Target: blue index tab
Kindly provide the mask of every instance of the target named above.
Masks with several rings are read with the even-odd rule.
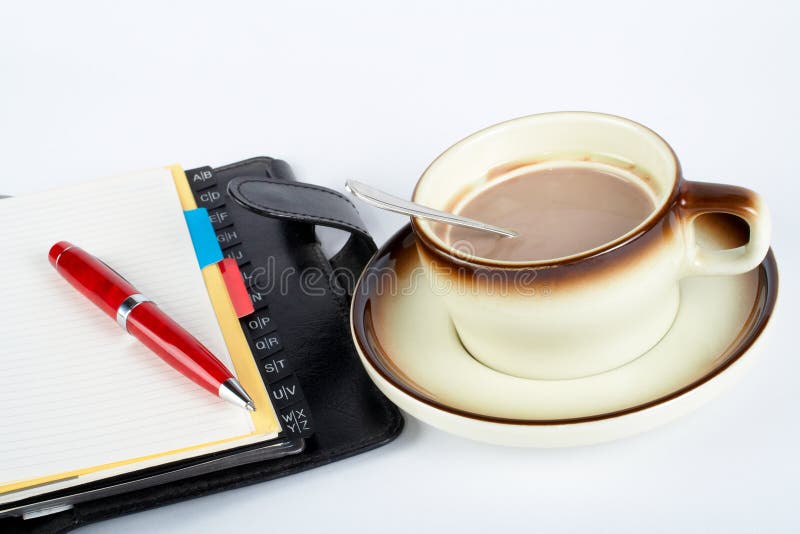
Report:
[[[185,210],[184,214],[199,265],[201,269],[211,264],[219,262],[223,260],[223,255],[220,247],[206,208],[198,208],[191,210]]]

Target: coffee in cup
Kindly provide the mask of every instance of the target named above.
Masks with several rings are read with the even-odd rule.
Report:
[[[610,165],[581,165],[571,162],[554,162],[549,165],[535,166],[520,173],[505,173],[460,201],[450,211],[471,218],[502,227],[515,229],[520,235],[511,239],[462,227],[441,225],[439,231],[445,241],[456,247],[471,246],[473,255],[489,259],[509,261],[530,261],[556,259],[598,247],[627,233],[644,220],[655,208],[654,196],[634,173],[622,171]]]

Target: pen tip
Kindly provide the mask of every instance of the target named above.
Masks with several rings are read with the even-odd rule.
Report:
[[[239,382],[234,378],[228,379],[219,386],[218,394],[221,398],[230,402],[240,407],[243,407],[252,412],[255,412],[255,405],[252,399],[247,393]]]

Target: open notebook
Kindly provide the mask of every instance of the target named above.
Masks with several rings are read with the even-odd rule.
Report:
[[[182,210],[195,207],[183,174],[179,169],[158,169],[28,196],[0,200],[0,247],[5,255],[0,265],[0,451],[0,504],[160,464],[274,438],[281,430],[232,308],[216,264],[200,269]],[[199,339],[233,371],[257,403],[254,414],[218,399],[177,372],[129,335],[58,275],[46,258],[51,244],[67,239],[107,262]]]

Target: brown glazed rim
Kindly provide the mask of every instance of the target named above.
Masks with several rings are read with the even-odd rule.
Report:
[[[763,332],[774,310],[778,291],[778,272],[775,258],[771,248],[759,267],[759,279],[756,298],[746,324],[726,351],[728,355],[719,365],[700,378],[664,396],[635,406],[601,414],[563,419],[520,419],[496,417],[472,412],[452,407],[429,398],[407,384],[383,364],[381,356],[372,344],[368,342],[368,331],[364,321],[367,305],[370,297],[362,286],[365,279],[365,274],[373,268],[377,260],[385,256],[387,252],[411,233],[410,225],[406,225],[393,235],[373,257],[365,268],[356,286],[351,307],[351,323],[353,327],[354,340],[363,355],[372,368],[394,387],[418,401],[436,409],[455,415],[486,422],[527,426],[551,426],[594,422],[623,416],[642,411],[666,403],[694,390],[721,374],[742,357]]]
[[[675,174],[672,181],[672,189],[657,210],[653,211],[634,231],[593,249],[560,258],[525,262],[496,261],[475,256],[466,257],[453,254],[452,250],[443,246],[430,236],[420,225],[417,217],[411,217],[411,225],[414,233],[426,247],[456,263],[477,265],[508,269],[520,269],[524,268],[558,266],[577,262],[600,255],[625,245],[639,238],[658,223],[672,207],[679,196],[682,179],[682,172],[680,163],[675,152],[665,139],[651,129],[635,121],[617,115],[587,111],[558,111],[522,116],[497,123],[477,131],[451,145],[434,159],[423,172],[417,182],[410,198],[415,201],[421,183],[431,167],[455,147],[489,131],[504,125],[528,118],[575,114],[587,115],[621,122],[643,130],[661,142],[671,155],[675,166]]]

